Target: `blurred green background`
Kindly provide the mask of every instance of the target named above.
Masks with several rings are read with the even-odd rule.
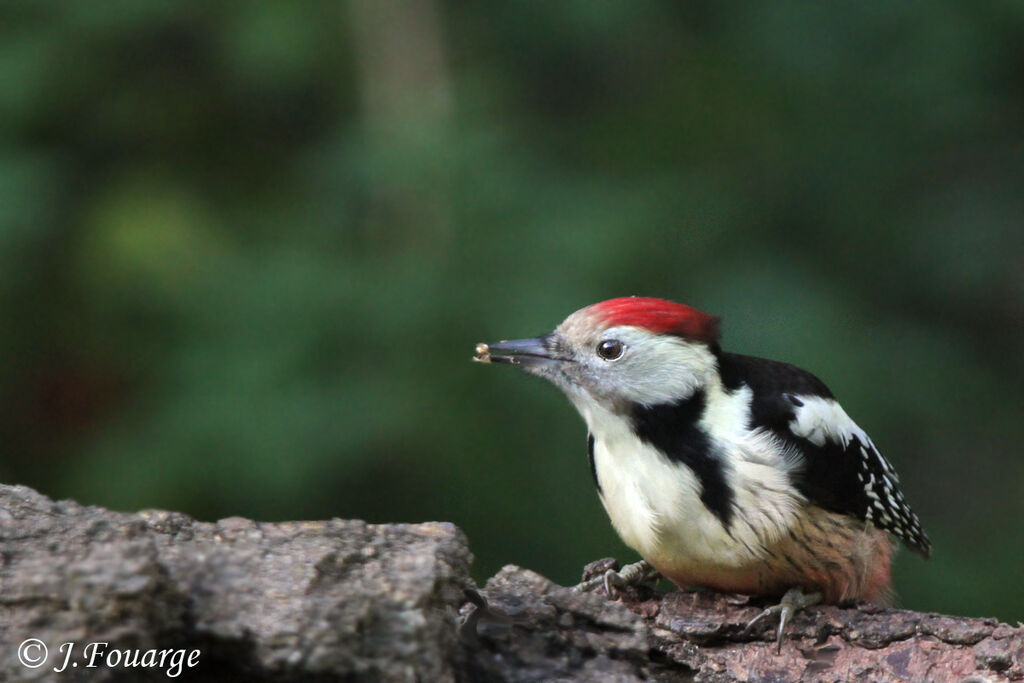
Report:
[[[115,509],[172,508],[209,520],[239,514],[266,520],[340,517],[384,521],[451,520],[469,533],[480,580],[515,562],[569,584],[585,562],[606,555],[636,559],[615,537],[594,492],[585,458],[585,427],[563,396],[539,380],[469,362],[475,342],[543,333],[583,304],[638,293],[680,300],[723,316],[727,349],[791,361],[820,374],[895,464],[937,550],[929,563],[904,552],[895,571],[904,606],[1024,620],[1024,459],[1020,445],[1024,394],[1024,9],[1020,2],[677,2],[234,1],[35,0],[0,4],[0,479]]]

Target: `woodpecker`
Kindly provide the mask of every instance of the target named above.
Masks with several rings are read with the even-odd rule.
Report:
[[[926,558],[932,546],[901,490],[895,470],[817,376],[790,364],[726,352],[719,344],[719,319],[689,306],[649,297],[622,297],[591,305],[570,315],[551,333],[537,338],[477,345],[475,361],[511,364],[553,382],[565,393],[588,425],[588,463],[600,499],[620,538],[645,560],[608,578],[637,578],[652,568],[681,588],[698,587],[759,596],[784,596],[781,603],[763,611],[750,625],[771,614],[779,614],[778,648],[786,622],[796,610],[821,602],[833,604],[861,600],[886,604],[892,599],[890,565],[897,539]]]

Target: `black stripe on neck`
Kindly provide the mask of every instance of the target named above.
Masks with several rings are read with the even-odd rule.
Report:
[[[588,434],[588,458],[590,470],[596,488],[599,494],[604,494],[598,479],[594,455],[595,439],[592,434]]]
[[[698,425],[706,406],[706,394],[702,391],[697,391],[690,397],[676,402],[647,407],[637,404],[633,406],[632,415],[633,430],[640,439],[661,451],[673,462],[687,466],[697,478],[701,486],[700,498],[703,504],[717,516],[728,530],[733,513],[734,493],[726,480],[723,461],[715,452],[709,437]]]

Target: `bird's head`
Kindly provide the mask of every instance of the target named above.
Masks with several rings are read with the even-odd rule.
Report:
[[[674,402],[688,397],[706,384],[711,374],[716,373],[716,361],[712,348],[718,337],[718,318],[690,307],[661,299],[642,297],[625,297],[608,300],[586,307],[570,315],[552,333],[536,338],[477,345],[475,360],[516,365],[528,372],[544,377],[559,386],[582,412],[593,402],[612,412],[619,412],[627,406],[638,404],[649,406]]]

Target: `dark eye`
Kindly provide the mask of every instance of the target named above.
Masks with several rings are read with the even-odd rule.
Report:
[[[624,350],[624,346],[619,340],[606,340],[599,343],[597,347],[597,354],[602,358],[606,360],[616,360],[622,356]]]

